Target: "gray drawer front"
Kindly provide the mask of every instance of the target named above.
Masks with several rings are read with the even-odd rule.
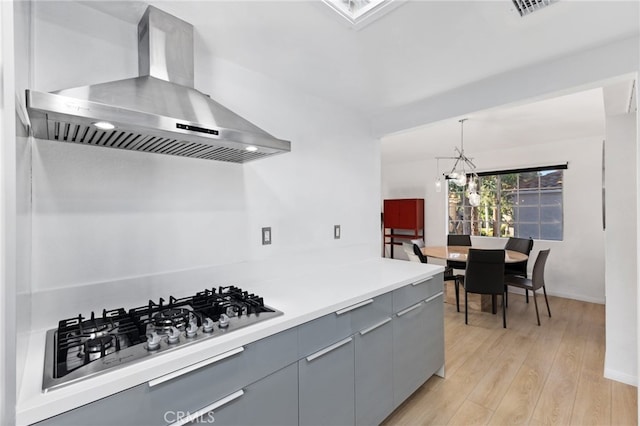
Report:
[[[295,363],[251,385],[246,389],[244,405],[244,417],[241,425],[250,426],[285,426],[298,424],[298,365]]]
[[[151,417],[152,411],[148,400],[143,396],[148,385],[144,384],[110,396],[59,415],[35,424],[39,426],[102,426],[123,425],[158,426],[163,420]],[[158,414],[162,417],[164,412]]]
[[[392,312],[392,293],[387,293],[373,298],[373,303],[367,305],[357,309],[350,311],[351,323],[351,332],[354,334],[368,327],[370,327],[391,316]]]
[[[203,414],[200,421],[193,424],[214,424],[224,426],[293,426],[298,424],[298,393],[297,389],[298,377],[297,364],[295,363],[244,388],[244,394],[212,412]]]
[[[298,327],[299,343],[299,358],[304,357],[334,343],[378,322],[391,315],[392,303],[392,295],[388,293],[371,299],[367,299],[340,310],[304,324]]]
[[[191,372],[172,380],[153,387],[146,386],[147,397],[155,409],[163,412],[169,409],[184,411],[191,411],[198,410],[216,400],[225,396],[231,391],[239,389],[262,378],[275,371],[297,361],[297,334],[295,329],[291,329],[252,343],[246,346],[244,352],[207,367]]]
[[[294,328],[247,345],[244,351],[215,363],[190,372],[152,387],[146,383],[75,409],[43,422],[42,425],[80,425],[84,426],[97,425],[158,425],[165,424],[165,412],[194,412],[227,395],[231,391],[239,389],[271,373],[297,361],[297,334]]]
[[[245,384],[251,383],[271,373],[297,361],[297,329],[293,328],[249,344],[239,362],[239,368],[243,371],[234,371],[235,377],[242,377]]]
[[[424,280],[408,285],[393,291],[393,312],[395,313],[408,307],[413,305],[419,301],[424,300],[433,295],[443,290],[443,273],[440,273]]]
[[[350,335],[350,315],[338,315],[332,313],[298,326],[298,342],[299,358],[305,357]]]

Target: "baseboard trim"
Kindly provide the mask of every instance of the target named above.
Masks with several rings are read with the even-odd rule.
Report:
[[[601,304],[605,304],[605,300],[600,298],[595,298],[582,295],[558,292],[547,291],[547,295],[557,297],[568,299],[576,300],[590,303]],[[524,290],[517,288],[513,287],[509,287],[509,293],[521,294],[524,295]],[[542,294],[541,290],[538,290],[538,295]]]
[[[605,368],[604,373],[605,378],[609,379],[630,385],[638,387],[638,377],[634,376],[615,370],[609,368]]]

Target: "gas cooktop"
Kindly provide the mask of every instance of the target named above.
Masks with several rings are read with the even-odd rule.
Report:
[[[88,318],[81,315],[60,321],[58,328],[47,331],[43,388],[45,392],[107,371],[129,363],[139,361],[155,355],[219,336],[276,316],[283,315],[281,311],[265,306],[262,298],[234,286],[204,289],[192,296],[177,299],[171,296],[167,302],[161,297],[157,303],[151,300],[147,305],[127,310],[123,308],[105,310],[99,316],[92,312]]]

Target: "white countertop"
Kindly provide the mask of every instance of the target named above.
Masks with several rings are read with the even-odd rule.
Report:
[[[45,330],[32,331],[27,337],[26,366],[18,398],[16,418],[19,425],[30,424],[94,401],[252,342],[296,326],[337,310],[428,277],[443,271],[442,266],[379,258],[349,262],[340,262],[330,265],[310,265],[307,272],[284,277],[252,282],[246,289],[262,296],[268,305],[284,312],[285,314],[190,346],[159,354],[143,360],[43,394],[42,379],[44,360]]]

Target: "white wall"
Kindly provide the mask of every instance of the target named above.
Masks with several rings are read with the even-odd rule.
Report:
[[[574,92],[576,87],[593,88],[602,86],[602,81],[638,71],[640,58],[640,41],[637,36],[626,39],[613,41],[594,48],[497,75],[469,84],[411,104],[404,105],[379,115],[372,120],[374,134],[382,136],[442,120],[513,103],[520,103],[526,100],[534,100],[552,94],[558,95]]]
[[[499,106],[543,98],[552,94],[568,93],[580,89],[594,88],[623,79],[636,78],[640,69],[640,40],[637,36],[627,39],[614,41],[596,48],[495,76],[396,109],[374,118],[372,122],[374,135],[386,135],[447,118],[462,116],[472,112]],[[616,366],[621,371],[637,371],[638,359],[633,351],[634,361],[628,360],[619,347],[607,347],[607,356],[628,361],[626,365]],[[627,330],[630,324],[618,318],[606,321],[606,333],[615,335],[621,330]],[[620,251],[621,255],[620,261],[635,265],[638,260],[638,251]],[[609,309],[627,309],[625,316],[632,319],[637,318],[637,308],[626,305],[622,306],[608,305]],[[612,283],[611,292],[620,298],[629,297],[627,289],[619,287]],[[638,346],[638,337],[636,332],[626,333],[630,348]],[[638,285],[638,277],[635,277],[634,287]],[[636,163],[632,169],[637,170],[640,164]],[[637,375],[631,382],[637,382]],[[619,242],[622,248],[625,242]]]
[[[606,322],[608,326],[606,336],[605,376],[617,380],[637,385],[637,350],[636,341],[629,336],[637,336],[637,263],[626,258],[628,253],[637,253],[637,217],[636,154],[637,150],[636,129],[636,113],[611,116],[606,117],[606,230],[605,234],[606,248]],[[609,327],[612,323],[619,327]]]
[[[13,33],[14,8],[12,2],[0,2],[0,138],[1,142],[0,147],[0,319],[3,331],[0,340],[0,424],[13,424],[15,417],[14,408],[16,400],[15,384],[16,378],[15,368],[16,364],[15,344],[16,340],[16,313],[15,304],[16,284],[16,187],[15,100],[14,70],[13,61],[14,56]]]
[[[31,330],[31,306],[29,302],[29,296],[31,292],[31,188],[31,153],[32,141],[28,134],[28,129],[25,121],[28,120],[25,107],[25,95],[23,89],[31,83],[31,2],[22,1],[14,3],[14,18],[15,50],[14,58],[17,118],[16,123],[16,239],[16,330],[18,334],[25,333]],[[26,361],[24,357],[16,357],[16,387],[20,388]],[[25,339],[17,339],[16,345],[25,345]],[[28,348],[21,348],[17,352],[22,353]]]
[[[520,147],[507,150],[481,152],[473,151],[474,163],[483,170],[497,170],[547,164],[560,164],[569,161],[569,168],[564,171],[563,195],[564,225],[564,241],[535,240],[528,267],[531,272],[538,250],[550,248],[551,252],[546,271],[547,290],[549,294],[604,304],[604,234],[602,230],[600,202],[602,136],[587,139],[558,141],[551,143]],[[447,230],[446,185],[440,194],[435,191],[436,162],[432,159],[425,159],[407,164],[382,164],[383,198],[399,198],[412,197],[425,198],[426,242],[432,245],[445,245]],[[502,248],[507,240],[492,237],[473,237],[473,244],[481,247]]]
[[[52,290],[103,283],[89,288],[108,293],[109,283],[127,279],[261,259],[325,247],[335,248],[363,244],[371,256],[378,253],[380,172],[378,141],[369,136],[367,123],[349,110],[294,91],[259,74],[207,56],[196,43],[196,87],[278,137],[291,140],[293,152],[244,165],[240,165],[35,140],[33,151],[33,199],[32,280],[34,293],[50,294]],[[37,2],[34,6],[34,90],[50,90],[94,82],[137,76],[136,27],[78,3]],[[273,245],[260,245],[260,227],[272,226]],[[342,240],[333,240],[333,224],[342,224]],[[131,303],[123,294],[121,304]],[[97,309],[103,301],[93,300]]]
[[[273,253],[303,250],[313,247],[334,247],[333,224],[340,224],[345,241],[378,245],[379,239],[379,204],[375,195],[380,193],[380,162],[379,141],[371,138],[365,122],[336,106],[291,90],[286,86],[273,83],[267,85],[260,74],[220,59],[213,59],[203,64],[202,75],[213,76],[208,83],[195,83],[206,93],[214,93],[221,102],[240,114],[253,118],[252,112],[260,111],[260,125],[276,135],[292,140],[292,152],[268,160],[249,163],[244,169],[244,173],[250,242],[247,246],[252,258],[263,258]],[[259,229],[264,226],[271,226],[274,233],[274,245],[265,249],[255,243],[260,239]]]

